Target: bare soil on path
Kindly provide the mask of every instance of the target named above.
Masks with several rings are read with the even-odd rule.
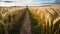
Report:
[[[22,26],[20,33],[21,34],[31,34],[31,28],[29,16],[28,11],[25,16],[25,20],[24,18]]]

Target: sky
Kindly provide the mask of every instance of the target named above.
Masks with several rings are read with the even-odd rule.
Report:
[[[56,0],[0,0],[0,6],[28,6],[26,5],[33,6],[38,6],[43,5],[41,3],[55,3]],[[12,2],[2,2],[4,1],[14,1]],[[58,1],[59,1],[60,0],[58,0]],[[50,4],[48,4],[48,5],[49,5]]]
[[[60,0],[56,0],[56,3],[60,3]]]

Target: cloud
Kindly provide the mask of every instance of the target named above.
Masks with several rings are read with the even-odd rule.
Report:
[[[34,1],[32,0],[18,0],[17,2],[13,2],[9,3],[8,1],[8,3],[4,2],[2,2],[1,1],[0,6],[18,6],[25,5],[23,6],[28,5]],[[10,1],[17,1],[15,0],[9,0]],[[7,1],[7,0],[3,0],[3,1]]]
[[[56,1],[54,0],[34,0],[34,2],[45,3],[52,3]]]
[[[27,6],[25,5],[33,6],[36,5],[34,6],[43,5],[39,3],[50,3],[48,2],[52,3],[56,0],[48,0],[50,1],[46,0],[7,0],[10,1],[17,1],[15,2],[8,3],[10,2],[7,3],[5,2],[0,2],[0,6]],[[6,0],[0,0],[1,1],[8,1]]]
[[[18,0],[0,0],[1,1],[20,1]]]
[[[59,3],[60,5],[60,0],[56,0],[57,5]]]

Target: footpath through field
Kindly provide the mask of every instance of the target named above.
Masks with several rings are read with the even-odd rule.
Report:
[[[10,29],[8,34],[31,34],[31,26],[29,17],[28,10],[26,8],[25,11],[22,16],[14,26],[11,30]]]
[[[28,10],[25,11],[27,11],[25,16],[25,20],[24,18],[23,22],[20,34],[31,34],[31,28],[30,21],[29,17]]]

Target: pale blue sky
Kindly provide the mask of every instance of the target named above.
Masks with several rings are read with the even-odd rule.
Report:
[[[39,5],[43,5],[39,3],[53,3],[57,0],[0,0],[1,1],[18,1],[16,2],[10,2],[12,3],[6,2],[0,2],[0,6],[22,6],[22,5],[24,6],[29,5],[31,6],[34,5],[32,6],[37,5],[35,6]]]
[[[48,1],[53,1],[51,0],[33,0],[36,2],[40,2],[43,1],[41,2]]]

